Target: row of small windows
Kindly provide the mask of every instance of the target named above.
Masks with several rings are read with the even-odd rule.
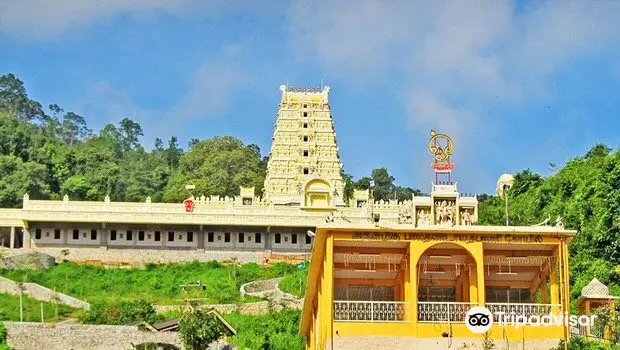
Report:
[[[138,231],[137,241],[144,241],[145,237],[150,241],[152,237],[155,241],[161,241],[161,231],[154,231],[153,236],[149,233],[145,235],[145,231]],[[117,233],[117,230],[110,230],[110,240],[115,241],[118,239],[123,239],[123,233]],[[239,243],[244,243],[246,239],[246,234],[242,232],[238,232],[237,237]],[[215,242],[215,232],[207,232],[207,242]],[[282,235],[279,233],[275,233],[274,237],[274,241],[277,245],[282,243]],[[128,241],[133,241],[133,231],[127,230],[124,238]],[[168,231],[167,241],[172,242],[175,240],[175,231]],[[187,242],[194,242],[194,233],[188,230],[186,237]],[[262,237],[261,233],[256,233],[254,236],[254,243],[262,243]],[[228,243],[231,242],[231,232],[224,232],[224,242]],[[42,239],[42,229],[35,229],[35,239]],[[61,229],[54,229],[54,239],[61,239]],[[90,240],[97,240],[97,230],[90,230]],[[298,234],[291,234],[291,244],[297,244],[298,240]],[[79,239],[79,230],[75,229],[72,232],[72,239],[77,240]],[[311,237],[305,235],[305,244],[311,244]],[[252,242],[252,235],[248,233],[247,238],[248,242]],[[217,240],[222,241],[222,235],[217,235]],[[183,235],[179,234],[177,239],[181,240],[183,239]],[[83,238],[87,238],[87,233],[83,231]],[[284,236],[284,242],[288,242],[288,236]],[[49,237],[49,232],[46,232],[46,237]]]
[[[79,239],[80,234],[79,230],[75,229],[73,230],[72,231],[72,239],[77,240]],[[61,239],[61,230],[59,229],[55,229],[53,233],[54,237],[54,239]],[[93,240],[97,240],[97,230],[92,229],[94,230],[90,230],[90,239]],[[42,237],[42,230],[37,228],[36,230],[35,228],[35,239],[41,239]],[[87,238],[87,232],[83,232],[83,238]],[[46,237],[49,237],[49,232],[46,232]]]
[[[153,237],[153,240],[158,242],[161,241],[161,231],[154,231],[153,236],[150,233],[146,234],[146,239],[151,240]],[[110,235],[110,240],[117,240],[117,235],[119,239],[123,239],[123,234],[119,233],[115,230],[111,230]],[[186,237],[186,242],[194,242],[194,234],[192,231],[188,231]],[[169,231],[167,237],[167,241],[171,242],[175,241],[175,231]],[[127,241],[133,241],[133,231],[128,230],[125,237]],[[145,241],[145,231],[138,231],[138,241]],[[183,234],[178,234],[178,240],[183,240]]]

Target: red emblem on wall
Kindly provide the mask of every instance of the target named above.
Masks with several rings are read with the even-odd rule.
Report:
[[[191,199],[187,199],[182,203],[184,203],[185,211],[188,212],[193,212],[194,206],[194,201]]]

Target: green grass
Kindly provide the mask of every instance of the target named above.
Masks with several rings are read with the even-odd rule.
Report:
[[[279,284],[279,288],[283,291],[294,295],[298,297],[303,298],[305,295],[307,284],[307,277],[309,269],[309,264],[306,264],[304,268],[298,268],[292,272],[285,275],[285,277],[281,280]]]
[[[2,293],[0,293],[0,321],[20,321],[19,296]],[[56,305],[51,303],[43,302],[43,306],[44,322],[55,322],[64,320],[70,318],[77,317],[77,315],[80,311],[62,304]],[[41,302],[27,296],[23,296],[24,321],[29,322],[41,322]]]
[[[156,265],[149,265],[144,269],[113,269],[99,266],[81,265],[70,262],[62,263],[46,270],[37,271],[27,270],[0,270],[0,275],[15,281],[34,282],[55,290],[89,302],[120,300],[132,300],[143,299],[159,305],[181,304],[184,295],[178,285],[192,283],[199,280],[206,286],[206,290],[193,290],[187,294],[192,298],[205,298],[204,303],[231,303],[257,301],[255,297],[241,298],[239,291],[241,284],[256,280],[283,276],[296,270],[296,265],[280,263],[267,267],[252,263],[240,265],[226,264],[213,261],[204,263],[195,261],[188,263],[180,263]]]
[[[305,348],[305,341],[304,337],[299,335],[299,327],[301,315],[301,310],[284,310],[280,312],[256,315],[245,315],[235,312],[223,315],[224,317],[237,331],[237,335],[228,338],[228,341],[238,349],[242,350],[249,349],[293,350]]]

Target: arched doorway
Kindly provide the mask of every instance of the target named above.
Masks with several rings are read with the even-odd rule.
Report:
[[[326,180],[320,178],[316,178],[308,181],[304,188],[304,203],[306,207],[326,208],[332,206],[332,189],[330,185]]]
[[[471,307],[477,304],[477,265],[475,259],[468,250],[459,245],[451,243],[440,243],[427,248],[417,262],[417,273],[418,279],[417,284],[418,318],[419,322],[461,322],[465,319],[465,315]]]

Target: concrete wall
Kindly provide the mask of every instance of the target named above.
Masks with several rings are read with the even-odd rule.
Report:
[[[200,249],[245,251],[258,251],[271,250],[290,253],[311,251],[312,244],[306,243],[306,234],[301,232],[292,233],[290,228],[274,228],[272,233],[257,227],[233,227],[229,228],[185,225],[181,226],[125,224],[75,223],[46,223],[40,222],[31,224],[29,230],[33,246],[41,248],[50,247],[93,247],[114,248],[179,249],[191,250]],[[280,235],[280,242],[276,243],[276,235]],[[209,241],[210,232],[212,232],[213,241]],[[159,240],[156,240],[157,236],[156,232],[159,232]],[[228,233],[230,240],[225,239]],[[257,243],[257,236],[261,237]],[[190,232],[192,237],[189,241]]]
[[[68,349],[81,350],[120,350],[131,349],[133,344],[138,344],[146,342],[162,342],[176,345],[180,347],[180,340],[178,334],[174,332],[156,333],[139,331],[135,326],[127,326],[89,325],[67,324],[48,324],[36,323],[4,322],[7,330],[7,342],[10,347],[16,350],[42,349],[51,350],[64,350]]]
[[[440,338],[418,339],[411,337],[366,336],[352,337],[335,335],[333,340],[334,350],[362,350],[369,349],[420,350],[436,350],[453,349],[482,350],[481,339],[445,338]],[[560,341],[556,339],[550,339],[548,340],[526,340],[523,342],[512,342],[508,344],[504,341],[498,340],[494,341],[496,350],[547,350],[556,347]],[[327,349],[331,348],[329,340]]]
[[[163,263],[193,261],[210,261],[214,260],[221,261],[228,260],[235,257],[240,263],[247,263],[251,262],[260,263],[264,261],[265,254],[264,251],[240,251],[218,250],[211,251],[195,250],[180,250],[167,249],[163,250],[157,249],[130,249],[112,248],[104,249],[98,248],[76,247],[62,248],[64,247],[42,247],[44,248],[22,249],[4,249],[3,252],[8,256],[22,254],[32,251],[48,254],[59,259],[65,259],[74,261],[97,260],[105,262],[125,262],[148,263]],[[67,249],[69,253],[65,258],[60,252]]]

